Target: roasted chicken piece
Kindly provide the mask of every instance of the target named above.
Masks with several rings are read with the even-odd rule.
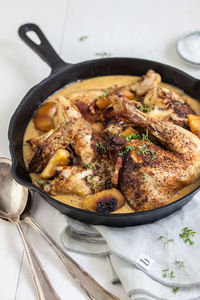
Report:
[[[152,70],[150,70],[145,74],[147,75],[144,75],[130,87],[131,91],[135,92],[137,96],[142,96],[146,94],[150,89],[156,87],[161,81],[161,77],[159,74]]]
[[[71,153],[73,161],[73,151],[76,159],[75,163],[80,165],[63,167],[63,172],[61,172],[51,184],[51,193],[64,192],[69,193],[70,190],[77,191],[75,194],[80,195],[80,192],[84,196],[89,195],[93,192],[99,191],[110,187],[113,167],[107,155],[105,142],[103,140],[99,135],[94,132],[91,126],[83,117],[77,108],[68,100],[59,95],[58,100],[63,107],[63,114],[65,121],[57,129],[52,131],[51,134],[46,137],[42,136],[41,139],[37,138],[35,143],[33,139],[30,142],[34,147],[35,154],[29,165],[30,170],[39,173],[46,167],[53,156],[59,149],[68,149]]]
[[[149,107],[150,107],[150,111],[146,113],[151,117],[165,121],[169,121],[173,123],[182,127],[188,127],[188,122],[187,115],[190,114],[194,114],[195,116],[195,113],[188,103],[178,94],[166,88],[163,88],[157,87],[148,91],[146,95],[143,100],[143,104]]]
[[[116,94],[111,99],[115,114],[127,119],[133,123],[148,129],[162,144],[164,148],[155,145],[150,142],[137,139],[128,141],[126,145],[128,151],[124,151],[123,160],[123,166],[120,171],[120,189],[133,209],[140,211],[152,209],[166,205],[176,192],[185,186],[190,184],[198,178],[200,173],[200,139],[188,130],[168,122],[163,122],[155,119],[141,112],[122,95]]]

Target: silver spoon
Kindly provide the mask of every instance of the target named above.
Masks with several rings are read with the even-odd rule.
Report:
[[[20,223],[20,216],[24,209],[26,205],[28,194],[28,190],[23,187],[14,181],[11,174],[11,160],[4,158],[0,158],[0,184],[1,182],[0,191],[0,217],[9,221],[16,225],[22,239],[27,256],[33,279],[39,299],[42,300],[58,300],[60,299],[53,288],[46,274],[29,241],[26,236]]]
[[[14,199],[13,201],[9,201],[10,198],[5,201],[11,202],[7,205],[14,208],[20,205],[20,201],[23,208],[21,211],[21,221],[28,223],[34,229],[42,235],[42,236],[49,244],[54,250],[69,272],[79,286],[89,299],[94,300],[119,300],[118,298],[110,293],[106,290],[90,275],[62,249],[38,223],[32,218],[30,213],[31,207],[31,199],[28,195],[28,190],[24,187],[15,182],[11,175],[10,170],[9,171],[9,178],[5,179],[11,183],[7,184],[5,181],[4,186],[4,194],[13,194],[12,185],[18,186],[18,189],[21,189],[22,196]],[[7,168],[11,169],[11,161],[0,158],[0,183],[3,177],[2,172],[2,165],[5,165],[7,162]],[[1,206],[1,195],[0,198],[0,209],[2,209]]]

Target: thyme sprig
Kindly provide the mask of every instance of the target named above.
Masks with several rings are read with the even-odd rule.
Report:
[[[133,139],[140,139],[140,138],[139,134],[133,133],[131,134],[127,137],[122,134],[119,135],[119,136],[124,138],[128,141],[132,140]]]
[[[165,278],[167,277],[171,279],[172,279],[176,277],[173,271],[170,271],[168,267],[167,269],[162,270],[163,274],[164,279]]]
[[[79,39],[80,42],[81,40],[81,42],[85,40],[86,39],[88,39],[88,36],[84,35],[85,36],[81,36]]]
[[[166,237],[162,236],[161,236],[157,239],[162,240],[163,240],[164,246],[165,246],[170,243],[175,241],[173,240],[175,239],[166,239]]]
[[[182,233],[180,234],[179,235],[180,239],[181,237],[185,243],[189,243],[190,245],[194,245],[194,241],[191,240],[191,237],[195,237],[193,236],[197,233],[191,229],[190,229],[187,227],[186,227],[182,229]]]
[[[84,166],[88,169],[95,169],[95,166],[91,164],[84,163]]]
[[[136,104],[136,108],[139,110],[145,112],[143,111],[150,112],[151,110],[152,109],[148,106],[147,105],[143,106],[140,104]]]
[[[176,264],[180,266],[180,267],[184,267],[185,265],[184,261],[175,260],[174,264]]]
[[[38,185],[44,187],[45,186],[47,182],[41,181],[43,180],[38,180],[37,183]]]
[[[179,287],[175,287],[177,288],[173,288],[172,292],[175,294],[177,294],[178,290],[179,292]]]
[[[106,147],[100,142],[96,143],[95,145],[99,150],[104,152],[104,153],[108,152],[106,151]]]
[[[125,146],[125,148],[118,154],[121,156],[123,156],[127,154],[130,150],[134,150],[136,148],[132,146]]]

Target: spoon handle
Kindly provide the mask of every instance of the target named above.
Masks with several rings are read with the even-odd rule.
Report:
[[[87,296],[89,299],[94,300],[120,300],[115,296],[113,295],[106,290],[89,274],[61,248],[55,240],[53,240],[49,234],[30,216],[27,216],[22,220],[32,226],[35,230],[41,234],[42,236],[49,244],[54,250],[71,275],[82,290]]]
[[[36,288],[39,300],[60,300],[59,296],[57,295],[50,282],[39,260],[36,255],[36,254],[31,245],[25,234],[23,229],[20,223],[16,222],[16,225],[22,239],[27,256],[32,275]]]

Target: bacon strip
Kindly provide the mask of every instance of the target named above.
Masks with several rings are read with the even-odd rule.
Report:
[[[118,183],[119,177],[119,172],[122,166],[122,157],[118,156],[116,161],[114,174],[112,179],[112,183],[115,185],[119,184]]]

